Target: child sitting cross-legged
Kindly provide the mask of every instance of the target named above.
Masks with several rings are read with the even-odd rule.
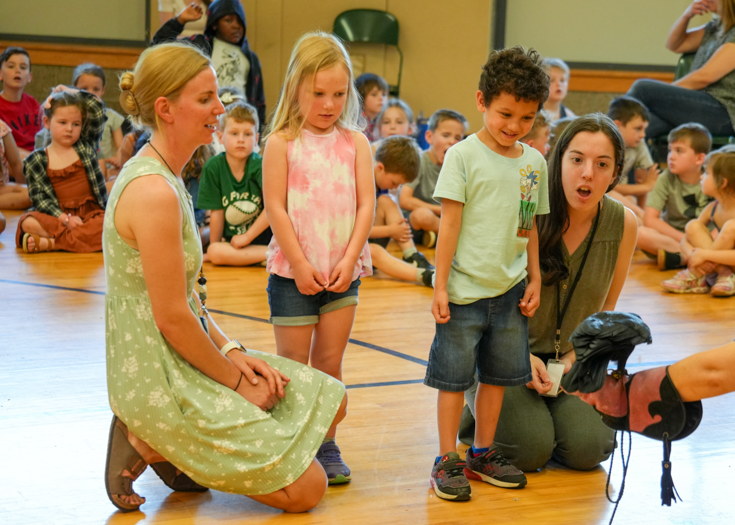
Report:
[[[684,237],[687,223],[698,216],[709,202],[709,198],[703,192],[700,183],[703,164],[711,146],[711,135],[705,127],[697,123],[688,123],[677,127],[670,132],[668,138],[668,168],[659,176],[653,189],[649,195],[644,213],[644,224],[639,227],[637,246],[647,254],[657,255],[659,269],[664,270],[679,268],[686,265],[686,259],[680,252],[680,244]]]
[[[717,199],[706,206],[698,218],[687,223],[685,237],[681,243],[681,251],[687,262],[688,268],[679,272],[674,278],[661,282],[666,291],[674,293],[710,293],[714,296],[727,297],[735,295],[735,276],[732,271],[735,267],[735,146],[726,146],[711,153],[705,158],[706,169],[701,182],[703,194]]]
[[[97,150],[106,119],[104,104],[93,94],[60,85],[54,88],[52,95],[45,101],[43,123],[50,130],[51,144],[44,150],[36,150],[24,160],[24,171],[30,197],[35,210],[22,215],[19,221],[16,236],[16,245],[28,253],[57,250],[82,253],[102,251],[102,230],[107,197],[105,181],[97,159]]]
[[[214,265],[246,266],[264,262],[269,243],[272,236],[267,217],[263,212],[262,157],[252,151],[259,138],[259,126],[257,109],[247,103],[240,101],[227,106],[225,113],[220,116],[219,133],[225,152],[215,156],[205,163],[201,176],[196,206],[200,209],[210,210],[210,243],[207,253],[209,259]]]
[[[17,181],[24,181],[23,172],[23,164],[10,127],[4,121],[0,120],[0,210],[7,209],[20,210],[29,208],[31,203],[26,185],[11,182],[11,177]]]
[[[405,136],[413,136],[415,132],[415,124],[413,112],[406,102],[397,98],[390,98],[376,120],[377,129],[380,140],[372,143],[371,148],[374,156],[382,140],[389,137],[398,135]]]
[[[378,139],[377,120],[379,115],[384,107],[389,88],[388,83],[381,76],[371,73],[364,73],[355,79],[355,86],[361,98],[361,115],[365,120],[366,126],[364,133],[368,138],[372,142]]]
[[[381,141],[375,155],[374,172],[376,187],[376,208],[375,221],[369,236],[370,252],[374,267],[395,278],[422,283],[426,286],[432,286],[433,267],[416,248],[411,237],[411,231],[398,206],[388,194],[388,190],[396,188],[402,184],[412,181],[418,174],[420,158],[418,145],[414,139],[404,136],[392,136]],[[392,238],[397,242],[403,253],[403,260],[396,259],[385,249]]]
[[[402,186],[398,203],[405,212],[414,231],[424,233],[421,237],[423,246],[432,247],[436,244],[436,235],[439,230],[442,208],[433,196],[439,175],[448,149],[462,140],[468,127],[468,122],[462,114],[449,109],[439,109],[430,117],[425,137],[430,146],[428,150],[421,157],[421,162],[418,176],[413,182]]]

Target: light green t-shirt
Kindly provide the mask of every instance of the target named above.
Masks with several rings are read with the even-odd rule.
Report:
[[[433,197],[438,200],[445,198],[463,203],[462,224],[448,282],[449,301],[456,304],[468,304],[484,298],[496,297],[505,293],[527,276],[526,248],[533,223],[534,216],[549,213],[547,170],[546,161],[538,151],[524,144],[522,157],[508,158],[494,152],[473,135],[448,149]]]
[[[653,189],[648,196],[646,205],[661,212],[660,218],[676,229],[683,232],[688,222],[698,216],[710,200],[702,191],[700,184],[685,184],[667,169],[659,176]]]

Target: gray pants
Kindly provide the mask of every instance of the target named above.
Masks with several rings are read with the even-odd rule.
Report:
[[[615,432],[603,424],[599,415],[594,409],[576,397],[561,393],[557,398],[544,397],[524,385],[506,388],[494,442],[512,464],[523,471],[533,471],[542,467],[552,458],[571,469],[580,470],[590,470],[608,458],[615,447]],[[476,384],[464,393],[467,404],[464,410],[459,435],[461,442],[472,444],[474,437],[474,405],[477,388]]]

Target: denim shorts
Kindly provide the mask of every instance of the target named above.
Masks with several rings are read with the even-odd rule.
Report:
[[[431,347],[424,384],[443,391],[462,392],[473,386],[476,372],[479,383],[506,387],[523,385],[532,380],[528,334],[528,319],[521,313],[519,305],[525,291],[525,281],[521,281],[504,294],[493,298],[482,299],[467,305],[449,304],[451,318],[446,324],[436,324],[436,334]]]
[[[319,316],[349,306],[358,305],[358,288],[360,284],[359,278],[352,282],[347,290],[341,293],[337,293],[324,290],[314,295],[304,295],[298,289],[294,279],[282,277],[271,273],[268,282],[267,291],[271,314],[270,321],[273,325],[286,326],[301,326],[319,323]]]

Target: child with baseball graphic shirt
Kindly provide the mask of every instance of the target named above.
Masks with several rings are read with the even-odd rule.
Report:
[[[267,217],[263,212],[262,183],[262,156],[252,151],[259,138],[257,109],[245,102],[240,101],[227,105],[225,113],[221,115],[219,137],[226,151],[211,158],[206,163],[202,171],[196,208],[210,210],[210,244],[207,250],[208,259],[215,265],[246,266],[265,262],[268,245],[272,236]]]

